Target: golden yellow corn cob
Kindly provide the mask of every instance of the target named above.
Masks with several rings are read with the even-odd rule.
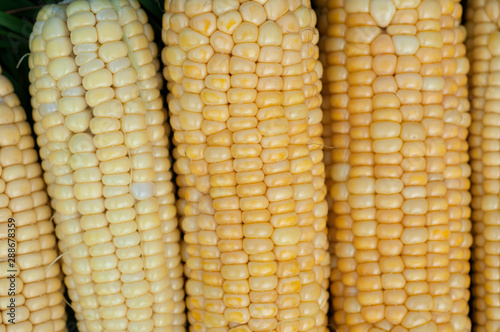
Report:
[[[474,308],[473,319],[478,331],[497,331],[500,327],[499,310],[500,304],[498,300],[500,292],[498,285],[499,276],[498,249],[498,196],[499,192],[498,159],[499,152],[497,131],[498,87],[497,81],[500,32],[498,22],[500,6],[499,1],[478,1],[473,3],[469,16],[471,20],[469,31],[471,32],[469,53],[472,66],[471,86],[472,108],[472,123],[470,140],[473,175],[472,206],[475,237],[474,252],[473,256],[474,262],[473,287],[472,291]]]
[[[471,123],[467,88],[467,76],[469,65],[464,44],[466,31],[464,27],[460,26],[462,15],[462,7],[458,1],[441,2],[442,8],[441,26],[443,37],[443,75],[445,82],[443,91],[444,95],[442,104],[444,109],[444,136],[446,148],[445,160],[446,168],[444,174],[447,191],[450,234],[450,294],[453,302],[451,322],[455,331],[469,331],[472,326],[468,317],[469,307],[468,309],[470,279],[469,275],[470,269],[470,246],[472,242],[469,204],[471,200],[469,176],[471,172],[468,162],[468,146],[467,141],[468,129]]]
[[[51,211],[42,177],[42,170],[38,162],[38,157],[34,147],[35,143],[31,135],[31,131],[24,112],[9,80],[1,74],[0,68],[0,242],[0,331],[66,331],[66,317],[63,299],[63,290],[60,265],[57,261],[57,255],[54,230],[51,220]]]
[[[320,9],[325,15],[323,48],[326,53],[322,61],[327,64],[325,84],[329,84],[324,105],[331,115],[331,142],[333,149],[330,174],[333,217],[337,263],[332,265],[332,287],[334,312],[333,321],[338,331],[466,331],[470,325],[467,319],[468,247],[471,241],[468,202],[468,173],[465,141],[468,126],[466,80],[468,66],[464,58],[463,31],[458,27],[462,9],[452,1],[388,1],[384,0],[362,1],[346,0],[319,3]],[[337,38],[345,37],[345,46]],[[347,151],[344,156],[339,155],[342,149]]]
[[[327,322],[329,260],[326,227],[327,206],[325,201],[324,174],[322,155],[320,96],[322,68],[318,60],[316,18],[308,2],[275,0],[241,2],[233,0],[197,1],[176,0],[165,2],[163,39],[167,46],[161,56],[166,66],[164,73],[170,92],[168,99],[176,148],[174,153],[180,201],[178,207],[181,214],[185,242],[184,251],[188,316],[191,331],[325,331]]]
[[[89,1],[77,0],[68,5],[47,6],[40,12],[31,40],[32,60],[30,58],[34,116],[47,181],[61,241],[67,283],[80,331],[128,330],[184,330],[182,275],[179,253],[179,233],[172,189],[168,145],[164,123],[166,114],[158,89],[159,83],[155,61],[157,50],[152,42],[154,37],[144,12],[135,0]]]

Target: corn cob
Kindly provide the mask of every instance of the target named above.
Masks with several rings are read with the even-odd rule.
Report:
[[[471,95],[472,99],[472,118],[473,122],[470,139],[473,173],[473,217],[475,234],[473,287],[474,307],[473,321],[478,326],[477,331],[495,331],[500,328],[498,296],[500,292],[498,285],[499,276],[498,251],[498,178],[498,138],[496,134],[497,108],[498,102],[496,77],[498,70],[498,48],[500,35],[498,21],[500,4],[496,1],[479,1],[474,3],[470,14],[472,27],[470,57],[472,65]]]
[[[184,330],[183,297],[176,214],[172,189],[166,132],[163,123],[166,115],[158,89],[159,83],[154,57],[158,53],[152,42],[154,35],[137,1],[79,1],[67,5],[47,6],[40,13],[31,39],[32,59],[30,58],[34,116],[47,181],[61,241],[67,283],[80,331],[126,330]]]
[[[329,260],[326,237],[326,209],[322,155],[320,96],[322,68],[318,60],[316,18],[308,2],[272,0],[239,2],[235,0],[195,1],[165,1],[163,41],[168,44],[161,56],[166,66],[164,73],[170,92],[168,99],[174,138],[177,177],[185,242],[184,251],[188,316],[191,331],[326,331],[328,269]]]
[[[65,321],[66,316],[64,307],[60,265],[56,260],[57,256],[54,229],[50,219],[51,211],[42,177],[42,170],[38,162],[30,127],[26,119],[26,115],[14,93],[12,85],[6,77],[1,75],[0,67],[0,221],[0,293],[2,297],[0,303],[0,331],[66,331]],[[15,308],[10,309],[14,303]]]
[[[347,110],[348,93],[347,71],[345,66],[346,56],[344,50],[346,42],[344,36],[346,30],[344,4],[344,0],[326,0],[317,2],[318,14],[318,25],[321,37],[320,42],[321,59],[325,69],[323,96],[323,109],[325,113],[323,118],[324,128],[323,136],[325,140],[325,145],[332,148],[325,153],[325,162],[327,178],[327,185],[330,193],[328,225],[330,246],[331,262],[330,292],[332,297],[331,306],[332,313],[330,324],[340,330],[346,330],[345,312],[343,306],[345,296],[351,296],[356,288],[347,286],[343,281],[342,274],[350,272],[348,262],[353,260],[352,250],[341,250],[341,247],[347,248],[352,246],[353,237],[351,228],[352,222],[349,214],[350,208],[347,202],[346,179],[349,168],[349,141],[349,114]],[[337,253],[343,252],[347,256],[341,257],[335,254],[337,246]]]
[[[339,294],[339,299],[334,299],[334,325],[341,331],[450,331],[467,329],[466,306],[456,297],[467,288],[466,268],[459,271],[458,266],[466,266],[467,248],[470,243],[467,226],[467,179],[453,181],[457,173],[467,178],[466,158],[457,159],[462,172],[452,171],[453,149],[464,151],[464,146],[455,147],[453,138],[444,134],[446,121],[455,121],[448,115],[467,111],[466,104],[455,104],[463,95],[465,86],[464,77],[468,69],[461,59],[454,63],[443,62],[443,53],[456,49],[462,50],[457,57],[463,56],[463,49],[459,46],[443,47],[444,40],[440,25],[454,29],[460,10],[453,2],[423,1],[347,1],[324,2],[322,6],[329,24],[323,47],[328,52],[323,61],[332,66],[325,71],[338,73],[337,77],[326,75],[326,82],[340,82],[328,89],[330,101],[337,101],[334,105],[324,104],[331,109],[331,141],[334,149],[347,149],[348,153],[338,159],[339,167],[331,176],[336,246],[334,252],[338,259],[332,270],[333,294]],[[452,76],[447,92],[460,84],[460,96],[443,99],[444,74]],[[464,140],[467,133],[467,114],[455,132]],[[464,198],[460,201],[446,188],[455,189],[457,181]],[[463,215],[450,225],[450,213],[456,218],[458,208]],[[463,41],[459,35],[450,42],[458,44]],[[344,101],[347,114],[343,115],[340,100]],[[448,210],[448,200],[459,207]],[[342,37],[343,33],[346,44],[332,37]],[[451,16],[443,19],[441,11]],[[460,234],[450,237],[450,230]],[[461,261],[450,264],[450,258]],[[347,83],[342,84],[342,72]],[[455,282],[449,283],[451,273]],[[469,239],[459,243],[459,238]]]
[[[461,25],[462,8],[459,1],[442,2],[442,12],[441,25],[443,37],[443,75],[445,82],[443,90],[444,126],[444,136],[446,148],[445,161],[446,166],[444,174],[447,191],[450,232],[450,293],[453,303],[451,321],[454,331],[469,331],[472,326],[468,317],[469,307],[468,309],[470,279],[469,275],[470,269],[470,246],[472,242],[469,204],[471,200],[469,176],[471,172],[468,162],[468,145],[466,141],[471,120],[468,112],[469,108],[467,85],[467,76],[469,65],[464,44],[466,31]]]

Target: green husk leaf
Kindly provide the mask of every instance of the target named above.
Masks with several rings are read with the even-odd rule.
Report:
[[[23,20],[15,16],[7,14],[4,12],[0,12],[0,25],[8,29],[14,33],[29,39],[29,37],[33,28],[33,24],[27,20]]]
[[[154,21],[156,19],[160,21],[161,23],[161,20],[164,10],[161,5],[160,6],[159,0],[141,0],[139,1],[142,7],[147,10],[149,15],[153,15],[154,17],[155,18],[150,17],[150,21]]]

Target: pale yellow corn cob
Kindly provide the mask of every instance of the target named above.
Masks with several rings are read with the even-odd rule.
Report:
[[[329,263],[326,229],[326,207],[322,155],[320,96],[322,68],[318,61],[316,18],[308,2],[275,0],[239,2],[234,0],[198,1],[165,1],[163,41],[168,45],[161,56],[166,65],[164,72],[170,92],[168,99],[175,144],[175,169],[178,173],[179,197],[186,243],[184,251],[188,316],[191,331],[326,331],[327,292]]]
[[[0,331],[66,331],[66,318],[60,265],[57,261],[57,252],[53,225],[50,219],[51,212],[36,151],[34,149],[35,142],[31,136],[31,131],[24,112],[9,80],[1,74],[0,67],[0,297]]]
[[[145,15],[135,0],[91,1],[78,0],[68,5],[45,7],[40,14],[32,39],[32,73],[35,120],[42,123],[37,132],[47,138],[38,139],[42,149],[46,146],[48,152],[40,154],[46,163],[46,179],[54,188],[49,191],[60,225],[63,256],[69,256],[66,282],[77,316],[79,330],[87,331],[126,330],[162,331],[168,329],[182,331],[185,320],[183,310],[177,224],[167,147],[168,142],[164,125],[165,112],[158,88],[157,65],[153,62],[157,51],[152,44],[154,37]],[[45,61],[38,64],[37,56]]]

